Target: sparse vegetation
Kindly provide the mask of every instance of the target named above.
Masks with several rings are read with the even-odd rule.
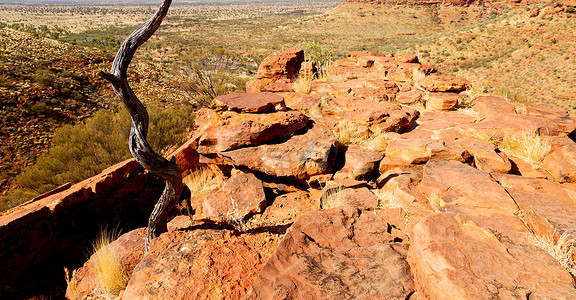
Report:
[[[127,145],[127,140],[130,128],[130,119],[127,112],[122,108],[118,111],[103,111],[99,112],[84,122],[75,126],[66,125],[55,132],[54,139],[54,145],[47,154],[39,158],[35,164],[16,177],[16,181],[19,187],[8,192],[6,196],[0,197],[0,209],[5,210],[24,202],[39,194],[46,192],[68,182],[77,182],[97,174],[109,166],[131,157]],[[149,138],[151,146],[159,151],[163,150],[182,141],[184,136],[191,128],[194,118],[191,106],[184,106],[180,108],[170,108],[162,110],[153,106],[150,110],[151,121]]]
[[[329,209],[338,207],[343,206],[347,204],[347,198],[342,192],[342,187],[327,190],[321,197],[320,200],[320,205],[321,209]]]
[[[554,237],[551,235],[546,235],[542,236],[537,234],[532,234],[527,238],[531,243],[547,252],[559,262],[572,276],[576,277],[576,262],[574,261],[574,257],[576,254],[575,250],[573,246],[576,241],[572,238],[568,232],[564,232],[558,239],[558,241],[554,242]]]
[[[385,151],[388,144],[388,138],[385,132],[377,133],[370,132],[367,128],[363,130],[355,123],[347,120],[343,120],[338,122],[333,132],[340,144],[345,145],[359,145],[377,151]]]
[[[525,160],[535,166],[539,166],[549,153],[551,150],[551,146],[536,133],[525,132],[517,136],[511,136],[505,135],[502,140],[502,141],[496,145],[505,153],[510,156],[518,157]]]
[[[103,228],[98,238],[97,238],[92,242],[93,252],[92,258],[93,260],[93,266],[96,272],[96,277],[100,285],[101,293],[107,298],[113,298],[118,296],[121,291],[125,289],[130,277],[130,276],[122,266],[117,254],[114,249],[110,244],[118,238],[120,232],[116,229],[108,230],[107,228]]]
[[[192,173],[183,178],[183,182],[188,188],[190,190],[191,196],[194,196],[210,192],[218,187],[220,183],[218,179],[214,173],[210,168],[206,167],[200,167],[192,172]]]
[[[295,91],[301,93],[308,94],[311,92],[312,88],[312,78],[307,76],[300,76],[293,82],[294,90]]]

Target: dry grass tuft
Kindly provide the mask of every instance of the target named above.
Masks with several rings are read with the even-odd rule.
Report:
[[[342,192],[343,188],[342,187],[338,187],[338,188],[328,190],[321,196],[320,201],[320,205],[321,209],[329,209],[343,206],[347,204],[347,198]]]
[[[293,83],[293,87],[295,92],[301,93],[308,94],[311,92],[312,88],[312,78],[307,76],[299,76]]]
[[[384,151],[388,145],[389,141],[386,132],[374,133],[367,131],[362,131],[357,124],[351,121],[345,120],[341,120],[336,126],[333,132],[340,144],[345,145],[357,145],[371,149],[375,151]]]
[[[213,171],[207,167],[200,167],[193,172],[187,176],[183,178],[183,182],[189,189],[192,196],[208,193],[217,188],[219,184],[219,181],[216,177]]]
[[[382,190],[372,190],[373,193],[377,196],[378,200],[378,204],[377,209],[397,208],[402,206],[401,202],[399,202],[397,197],[396,196],[392,191]]]
[[[73,270],[71,274],[69,270],[69,269],[65,267],[64,270],[65,274],[65,278],[68,288],[67,290],[69,291],[68,296],[72,299],[76,299],[77,297],[77,283],[78,283],[76,279],[76,270]]]
[[[551,147],[548,142],[540,138],[540,136],[535,133],[525,132],[518,136],[504,136],[501,142],[497,146],[507,155],[521,158],[535,166],[539,166],[546,157],[551,152]]]
[[[569,272],[576,277],[576,263],[573,258],[574,255],[576,255],[574,247],[572,246],[576,241],[572,238],[570,238],[568,233],[564,232],[559,238],[557,242],[554,242],[553,236],[551,235],[540,236],[536,234],[531,234],[529,237],[529,241],[536,246],[546,251],[553,257]]]
[[[426,77],[426,76],[425,72],[417,68],[412,68],[412,79],[411,81],[412,85],[415,85],[420,81]]]
[[[116,229],[108,230],[107,228],[103,228],[98,238],[92,242],[93,250],[93,265],[96,272],[97,278],[100,284],[101,291],[107,298],[111,296],[112,298],[118,296],[120,292],[125,289],[130,277],[128,273],[123,268],[114,249],[110,245],[113,241],[117,239],[119,235],[119,231]]]

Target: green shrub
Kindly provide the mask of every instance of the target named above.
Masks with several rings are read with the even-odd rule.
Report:
[[[324,73],[328,68],[331,62],[333,54],[332,50],[325,45],[322,45],[321,43],[313,41],[304,41],[299,44],[298,48],[303,49],[305,54],[305,60],[310,61],[316,61],[318,70],[318,74],[321,78],[324,74]]]
[[[5,196],[0,197],[0,207],[2,211],[19,204],[68,182],[75,183],[95,175],[110,166],[131,157],[128,147],[128,137],[130,129],[130,118],[128,113],[123,107],[115,111],[100,111],[83,122],[75,125],[64,125],[55,132],[53,140],[54,144],[46,155],[40,157],[35,164],[27,168],[15,179],[19,188],[11,191]],[[150,122],[148,141],[155,151],[161,153],[169,147],[182,142],[186,133],[191,130],[194,119],[193,109],[190,105],[177,108],[168,108],[162,109],[154,107],[149,108]]]
[[[183,59],[183,63],[176,67],[175,71],[181,79],[181,87],[190,102],[197,107],[203,107],[208,106],[215,97],[233,92],[241,92],[245,91],[245,87],[248,77],[242,74],[240,69],[240,65],[232,54],[226,52],[223,48],[213,48],[199,50],[187,56]]]

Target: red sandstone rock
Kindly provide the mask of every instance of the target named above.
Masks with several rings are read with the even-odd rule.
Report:
[[[347,147],[345,155],[345,164],[343,168],[335,174],[335,178],[343,177],[355,179],[361,179],[369,177],[377,170],[379,162],[384,156],[382,153],[356,145],[352,145]]]
[[[352,61],[356,62],[358,57],[362,55],[367,55],[372,56],[376,54],[374,52],[366,51],[352,51],[347,54],[347,59]]]
[[[317,65],[316,61],[306,61],[302,63],[299,73],[299,76],[302,77],[308,78],[312,78],[317,75],[316,74],[318,69],[317,70]]]
[[[576,194],[572,191],[566,189],[560,184],[546,180],[505,174],[494,174],[495,178],[506,190],[512,197],[519,207],[525,217],[525,221],[531,231],[541,236],[551,236],[557,238],[564,233],[571,233],[576,227],[576,215],[572,212],[576,210]]]
[[[407,166],[415,164],[422,164],[432,159],[449,159],[463,162],[467,160],[470,156],[465,149],[456,143],[431,139],[395,139],[390,142],[385,152],[385,156],[380,165],[380,172],[382,173],[395,167],[403,166]]]
[[[488,173],[494,172],[501,173],[508,173],[511,169],[511,164],[506,155],[502,152],[498,151],[494,145],[488,142],[476,138],[467,137],[457,140],[458,144],[469,152],[474,158],[474,163],[477,168]]]
[[[360,208],[360,209],[371,210],[375,209],[378,205],[378,199],[368,188],[365,182],[353,180],[337,180],[330,182],[322,189],[322,193],[320,207],[323,208],[333,208],[343,206],[350,206]]]
[[[276,244],[276,236],[266,233],[238,236],[233,236],[223,230],[201,229],[190,231],[171,231],[163,234],[151,243],[149,252],[143,257],[142,261],[135,269],[131,279],[123,295],[123,299],[201,299],[206,298],[229,299],[241,299],[250,287],[265,262],[272,253]]]
[[[211,107],[216,110],[228,110],[241,112],[258,113],[263,113],[287,110],[282,96],[272,93],[232,93],[216,97],[211,104]]]
[[[501,238],[462,215],[450,213],[442,213],[430,216],[414,226],[412,234],[409,255],[410,264],[414,272],[418,290],[421,294],[429,299],[489,299],[493,298],[516,299],[531,297],[568,299],[576,297],[573,280],[569,273],[556,261],[544,251],[535,247],[516,243],[507,239]]]
[[[469,81],[464,79],[452,76],[445,76],[431,75],[426,77],[418,82],[419,86],[431,92],[458,92],[463,91],[470,87]]]
[[[261,181],[250,173],[240,173],[233,176],[225,183],[221,189],[208,195],[202,203],[200,212],[193,216],[195,220],[210,220],[222,223],[232,223],[242,221],[250,215],[262,211],[266,203],[266,199]]]
[[[296,221],[301,216],[313,210],[320,208],[319,201],[312,199],[309,193],[302,191],[298,191],[281,195],[275,198],[271,205],[267,206],[262,214],[262,217],[255,221],[257,226],[264,227],[269,226],[272,224],[290,224]],[[252,226],[256,225],[253,221]]]
[[[330,171],[334,163],[336,152],[336,140],[331,133],[315,125],[305,133],[293,136],[284,143],[264,145],[253,147],[244,148],[218,153],[221,158],[232,165],[244,167],[278,177],[291,177],[299,179],[305,179],[311,176],[326,173]]]
[[[465,205],[470,207],[494,209],[511,214],[518,213],[518,208],[516,204],[499,184],[487,173],[461,163],[455,161],[445,160],[431,160],[424,167],[424,171],[423,178],[419,186],[420,192],[427,196],[430,201],[432,206],[438,206]]]
[[[260,64],[256,78],[258,79],[269,78],[275,81],[279,79],[291,79],[296,77],[300,71],[301,65],[304,60],[304,51],[300,49],[289,49],[278,53],[270,55]]]
[[[348,97],[339,97],[331,101],[330,113],[337,115],[339,117],[370,128],[373,132],[392,131],[399,132],[404,131],[411,127],[413,123],[419,116],[419,112],[412,108],[407,107],[403,107],[399,105],[386,102],[379,102],[379,103],[364,99],[360,99]]]
[[[396,242],[402,239],[391,234],[391,226],[375,214],[363,212],[350,207],[343,207],[330,210],[314,211],[303,216],[291,227],[273,255],[263,268],[247,295],[245,299],[335,299],[339,298],[354,299],[366,298],[379,299],[404,299],[413,291],[411,274],[405,259],[406,244]]]
[[[553,147],[551,153],[547,155],[543,162],[544,168],[552,175],[554,180],[561,183],[566,182],[570,183],[576,182],[576,145],[566,145],[568,146]]]
[[[394,68],[396,69],[392,69],[388,70],[388,72],[386,76],[386,80],[392,81],[395,82],[409,82],[412,80],[413,76],[413,72],[411,68]]]
[[[396,95],[396,100],[398,103],[410,105],[420,101],[420,100],[424,94],[425,93],[420,90],[414,90],[406,92],[401,92]]]
[[[418,58],[415,54],[411,53],[407,53],[403,54],[398,54],[394,56],[394,59],[399,63],[417,63],[419,62]]]
[[[245,146],[259,145],[263,143],[277,138],[288,137],[308,125],[309,118],[298,111],[287,111],[285,112],[278,112],[266,114],[251,115],[245,114],[227,113],[222,115],[223,124],[216,129],[216,151],[225,151],[239,148]]]
[[[453,93],[436,92],[428,93],[427,99],[425,104],[427,109],[433,111],[441,111],[454,110],[458,104],[459,94]]]

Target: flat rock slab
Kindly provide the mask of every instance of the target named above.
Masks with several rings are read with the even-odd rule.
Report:
[[[258,113],[265,113],[285,110],[287,109],[283,97],[277,94],[268,92],[263,92],[261,93],[232,93],[216,97],[211,103],[211,107],[216,110],[230,110],[239,112]]]
[[[298,111],[284,111],[265,114],[240,114],[229,112],[222,115],[222,125],[217,128],[216,133],[217,138],[216,151],[224,151],[231,150],[246,146],[258,145],[274,139],[291,136],[297,131],[308,125],[309,117]]]
[[[276,144],[268,144],[222,152],[218,154],[225,161],[235,166],[244,167],[270,175],[280,177],[290,177],[298,179],[306,179],[314,175],[324,174],[330,172],[336,157],[336,140],[330,132],[315,125],[305,133],[293,136],[285,142]]]
[[[543,162],[544,166],[557,182],[564,183],[562,182],[572,183],[576,182],[576,145],[565,145],[567,146],[553,147],[551,153],[547,156]]]
[[[419,116],[419,112],[412,108],[386,102],[376,102],[362,98],[344,97],[338,97],[330,102],[334,106],[326,109],[331,113],[338,116],[342,119],[346,119],[355,123],[369,127],[374,132],[390,131],[397,132],[405,131],[412,127],[413,123]]]
[[[402,238],[394,235],[392,227],[379,216],[350,207],[342,207],[329,210],[316,210],[301,217],[288,231],[273,255],[262,269],[247,295],[245,299],[406,299],[409,294],[413,292],[413,282],[409,267],[405,259],[406,244],[401,243]]]
[[[532,231],[541,236],[558,236],[564,233],[572,234],[576,226],[576,215],[572,212],[576,211],[576,193],[570,189],[565,189],[563,185],[548,180],[533,178],[528,178],[507,174],[494,174],[495,178],[500,182],[515,201],[526,218],[525,220],[528,226]]]
[[[173,231],[165,233],[152,241],[149,251],[135,269],[123,295],[123,299],[241,299],[250,287],[265,262],[272,253],[277,243],[277,238],[273,235],[266,233],[238,236],[234,236],[224,230],[198,229],[191,231]]]
[[[231,177],[220,190],[212,193],[203,199],[200,212],[193,217],[197,220],[210,220],[222,223],[232,223],[244,220],[248,216],[257,212],[261,212],[266,204],[266,199],[263,187],[262,182],[250,173],[240,173]]]
[[[498,151],[495,145],[477,138],[466,137],[456,140],[458,144],[469,152],[474,158],[474,163],[477,169],[490,173],[494,172],[501,173],[508,173],[511,169],[511,163],[505,153]]]
[[[362,179],[370,177],[378,168],[379,163],[382,159],[384,155],[383,153],[355,145],[351,145],[347,147],[345,155],[345,165],[341,170],[337,172],[335,176],[339,177],[355,179]]]
[[[470,83],[468,80],[452,76],[445,76],[431,75],[426,77],[418,82],[419,86],[430,92],[458,92],[463,91],[470,87]]]
[[[518,213],[518,207],[505,190],[494,180],[490,174],[456,161],[448,160],[431,160],[424,167],[423,177],[419,187],[420,192],[427,196],[431,202],[438,201],[437,205],[443,206],[456,205],[464,205],[472,207],[495,209],[504,212],[512,214]]]
[[[455,93],[439,92],[430,92],[425,104],[427,109],[433,111],[447,111],[454,110],[458,104],[459,94]]]
[[[415,276],[419,294],[430,299],[575,299],[576,293],[572,277],[560,264],[544,251],[534,246],[514,243],[505,239],[501,239],[490,231],[462,215],[451,213],[440,213],[428,217],[414,226],[409,253],[409,260]]]

